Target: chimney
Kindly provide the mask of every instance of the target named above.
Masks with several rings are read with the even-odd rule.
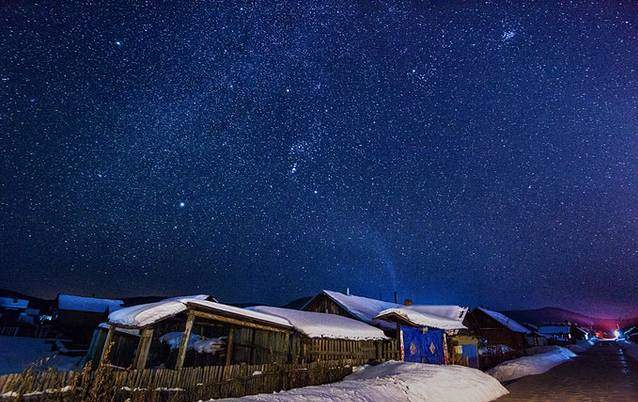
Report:
[[[346,290],[346,295],[350,296],[350,289],[349,286]]]
[[[398,304],[398,295],[396,291],[394,291],[394,303],[397,304]]]
[[[403,303],[405,306],[409,306],[413,305],[413,303],[412,299],[408,298],[406,298]]]

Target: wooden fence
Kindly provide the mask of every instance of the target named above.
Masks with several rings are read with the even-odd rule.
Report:
[[[60,372],[53,370],[38,372],[29,370],[22,373],[0,376],[0,401],[47,401],[84,402],[123,401],[130,397],[130,401],[179,402],[206,400],[213,398],[236,397],[260,393],[271,393],[277,391],[312,385],[316,385],[339,381],[352,372],[352,367],[367,362],[359,360],[335,360],[331,361],[321,361],[305,364],[274,364],[190,367],[179,370],[165,369],[121,370],[108,366],[101,366],[95,371],[87,367],[81,372],[74,371]]]

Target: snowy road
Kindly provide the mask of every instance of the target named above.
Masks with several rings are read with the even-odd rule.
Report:
[[[581,402],[585,401],[598,402],[638,402],[638,362],[625,354],[618,344],[614,342],[600,342],[575,359],[556,367],[544,374],[522,378],[506,387],[512,393],[497,400],[500,402],[518,402],[522,401],[531,402],[539,401],[550,402]]]

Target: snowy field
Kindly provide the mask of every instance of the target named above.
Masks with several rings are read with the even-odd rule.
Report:
[[[0,375],[11,373],[20,372],[33,365],[40,367],[53,367],[62,370],[71,370],[76,368],[82,357],[75,357],[63,356],[51,351],[51,344],[42,339],[23,337],[18,337],[0,336]]]
[[[354,373],[337,383],[300,388],[273,394],[263,394],[232,399],[226,399],[222,401],[231,401],[246,402],[250,401],[279,402],[322,402],[337,401],[371,402],[395,401],[446,402],[485,402],[495,400],[509,392],[494,378],[478,370],[460,366],[446,366],[415,363],[388,362],[377,366],[368,366]]]
[[[557,346],[547,352],[529,356],[525,356],[520,358],[507,361],[487,371],[487,373],[502,382],[505,382],[531,375],[541,374],[560,364],[561,364],[577,356],[577,354],[566,348]]]

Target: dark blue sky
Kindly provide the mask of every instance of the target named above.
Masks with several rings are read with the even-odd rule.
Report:
[[[114,295],[211,293],[223,301],[283,302],[329,288],[389,299],[393,291],[422,303],[484,304],[498,309],[557,305],[605,315],[633,311],[638,299],[638,8],[614,2],[321,2],[171,2],[140,5],[10,1],[0,4],[0,286],[48,296],[60,291]]]

